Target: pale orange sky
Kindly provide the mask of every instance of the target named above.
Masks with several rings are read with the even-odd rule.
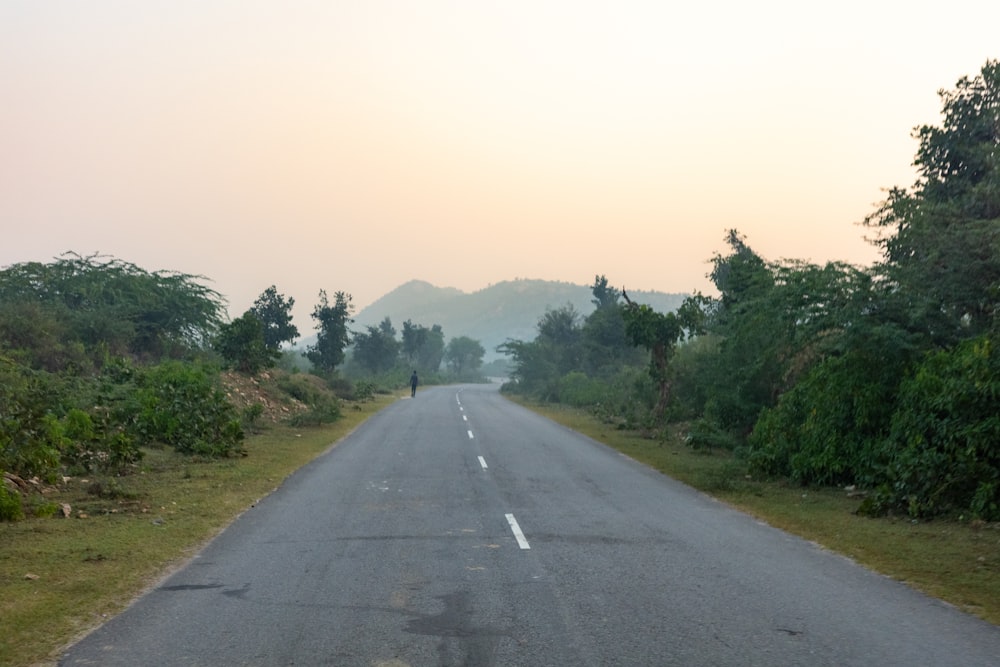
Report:
[[[549,1],[365,1],[135,0],[72,2],[0,1],[0,265],[52,259],[65,251],[112,255],[150,271],[166,269],[207,276],[237,317],[271,283],[296,300],[296,322],[304,336],[312,332],[310,313],[320,290],[350,292],[358,309],[414,277],[471,292],[518,276],[589,284],[596,273],[635,290],[710,291],[707,262],[733,226],[767,259],[841,260],[868,265],[877,257],[858,224],[890,186],[913,183],[914,125],[940,123],[939,91],[1000,55],[1000,4],[994,0],[852,0],[823,4],[775,0],[702,3]]]

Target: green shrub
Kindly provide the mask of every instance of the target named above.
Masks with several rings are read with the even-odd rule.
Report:
[[[366,381],[355,382],[353,396],[354,400],[363,401],[368,401],[373,399],[378,388],[374,382]]]
[[[605,382],[591,378],[578,370],[567,374],[560,379],[558,391],[560,402],[576,407],[587,407],[597,405],[608,396],[608,388]]]
[[[170,361],[147,369],[140,381],[136,397],[137,409],[134,428],[139,441],[144,443],[161,442],[175,448],[178,452],[216,457],[243,453],[242,442],[245,436],[235,408],[228,402],[218,383],[218,376],[200,364]]]
[[[50,481],[56,478],[60,461],[60,452],[65,442],[62,425],[50,409],[62,390],[55,378],[46,372],[30,370],[0,356],[0,468],[25,478],[37,476]]]
[[[858,350],[820,361],[791,389],[782,395],[775,407],[763,410],[748,440],[749,463],[755,472],[788,477],[802,484],[858,484],[870,486],[886,465],[881,442],[888,430],[903,360],[874,356],[867,351]]]
[[[342,417],[339,400],[331,394],[324,394],[319,396],[309,405],[309,409],[290,418],[289,423],[294,426],[316,426],[335,422]]]
[[[257,427],[264,412],[264,406],[260,403],[255,403],[248,406],[242,411],[242,423],[247,430],[253,431]]]
[[[960,343],[955,348],[930,354],[913,375],[903,380],[886,447],[890,461],[876,495],[866,509],[877,513],[900,508],[913,517],[930,516],[951,511],[969,512],[975,517],[987,520],[1000,520],[1000,356],[992,338],[984,337]]]
[[[684,437],[684,442],[693,449],[706,449],[710,451],[714,449],[735,450],[739,444],[739,439],[709,419],[697,419],[691,423]]]
[[[17,521],[24,518],[24,514],[20,494],[10,490],[0,481],[0,521]]]

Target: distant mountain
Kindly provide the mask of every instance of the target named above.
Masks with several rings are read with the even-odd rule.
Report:
[[[591,286],[552,281],[519,279],[495,284],[470,294],[454,288],[441,288],[419,280],[410,281],[383,296],[356,314],[352,330],[363,330],[367,326],[376,326],[388,316],[398,333],[406,320],[427,327],[437,324],[442,327],[446,341],[463,335],[478,340],[486,350],[485,361],[503,357],[494,350],[508,339],[533,340],[537,334],[536,325],[545,312],[571,304],[583,317],[593,312]],[[658,311],[666,312],[675,310],[687,295],[671,293],[630,291],[629,296],[635,302],[648,304]]]

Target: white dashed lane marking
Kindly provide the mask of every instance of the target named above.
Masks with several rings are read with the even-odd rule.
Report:
[[[506,514],[506,518],[517,541],[519,546],[522,550],[526,550],[530,549],[530,546],[524,535],[513,514]]]

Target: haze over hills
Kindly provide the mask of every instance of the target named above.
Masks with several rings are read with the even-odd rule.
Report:
[[[498,283],[472,293],[448,287],[442,288],[420,280],[409,281],[383,296],[356,314],[352,330],[363,331],[366,326],[376,326],[388,316],[398,333],[406,320],[427,327],[437,324],[442,327],[446,341],[459,336],[467,336],[479,341],[486,350],[485,362],[504,356],[496,352],[496,347],[509,339],[533,340],[537,334],[536,325],[546,311],[571,305],[584,317],[593,311],[591,286],[544,280],[518,279]],[[656,310],[663,312],[675,310],[687,295],[629,290],[629,296],[634,301],[648,304]]]

